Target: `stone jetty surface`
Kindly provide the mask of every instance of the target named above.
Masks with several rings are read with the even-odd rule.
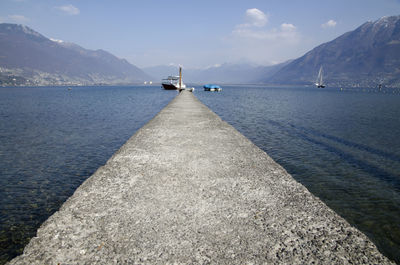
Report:
[[[10,264],[280,264],[391,264],[365,235],[350,225],[300,184],[269,156],[205,106],[191,92],[183,91],[174,99],[155,117],[127,141],[111,158],[77,189],[75,193],[38,229],[37,234],[26,247],[23,254],[12,260]]]

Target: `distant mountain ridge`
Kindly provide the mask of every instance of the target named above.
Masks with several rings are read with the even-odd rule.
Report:
[[[85,49],[75,44],[51,40],[26,26],[21,25],[2,23],[0,27],[0,85],[67,85],[80,84],[84,85],[97,84],[125,84],[142,82],[151,78],[140,69],[124,59],[120,59],[109,53],[103,50],[96,50],[96,51]]]
[[[355,30],[348,32],[329,42],[319,45],[299,58],[279,64],[270,66],[259,66],[248,64],[237,64],[227,63],[210,67],[205,69],[189,69],[183,68],[184,82],[201,84],[214,82],[224,84],[263,84],[314,85],[320,67],[324,66],[324,80],[328,86],[363,87],[376,87],[380,85],[391,87],[400,87],[400,16],[381,17],[383,18],[373,22],[366,22]],[[48,39],[39,33],[25,26],[13,24],[0,24],[0,85],[82,85],[105,84],[127,84],[140,83],[151,80],[156,83],[169,75],[178,75],[178,66],[163,66],[147,67],[142,70],[123,59],[118,58],[103,50],[87,50],[75,44]]]
[[[264,79],[271,76],[284,66],[288,64],[290,61],[269,66],[260,66],[248,64],[233,64],[227,63],[210,67],[203,69],[197,69],[183,68],[183,73],[184,81],[188,83],[194,83],[199,84],[210,83],[233,84],[257,84],[262,83]],[[151,67],[143,68],[144,71],[158,80],[165,78],[170,75],[178,75],[178,66],[170,65],[160,65]]]
[[[374,22],[369,22],[365,23],[353,31],[348,32],[331,41],[318,46],[301,57],[293,61],[281,69],[275,74],[262,80],[265,83],[294,84],[313,84],[316,80],[318,69],[323,65],[325,74],[324,78],[328,86],[353,86],[374,87],[380,84],[390,87],[400,87],[400,16],[392,16],[390,17],[384,17]]]

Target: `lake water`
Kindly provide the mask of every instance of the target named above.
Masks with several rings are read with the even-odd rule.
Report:
[[[72,90],[52,87],[48,88],[0,88],[0,251],[1,263],[20,252],[30,237],[34,236],[38,227],[71,195],[77,187],[99,167],[103,165],[129,138],[136,131],[159,112],[176,95],[177,91],[165,91],[158,88],[138,87],[73,87]]]
[[[312,192],[343,217],[370,237],[384,254],[400,263],[400,136],[400,95],[374,91],[327,89],[243,86],[225,86],[221,93],[203,92],[200,87],[194,92],[200,100],[266,152]],[[176,95],[176,91],[165,91],[158,87],[75,87],[70,90],[63,88],[0,88],[0,264],[21,252],[24,246],[35,233],[37,228],[71,195],[75,189],[113,154],[134,132],[145,124]]]

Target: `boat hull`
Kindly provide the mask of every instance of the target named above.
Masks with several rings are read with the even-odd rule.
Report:
[[[162,84],[163,88],[166,90],[177,90],[178,89],[175,85],[171,84]]]

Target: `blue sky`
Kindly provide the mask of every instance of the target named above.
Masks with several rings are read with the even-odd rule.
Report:
[[[165,1],[157,0],[24,0],[0,0],[0,22],[15,23],[27,25],[47,37],[75,43],[87,49],[103,49],[140,67],[171,64],[180,64],[189,68],[201,68],[224,63],[250,63],[267,65],[299,57],[317,45],[331,40],[346,32],[354,29],[366,21],[376,20],[383,16],[400,15],[400,0],[245,0],[241,1],[229,0],[171,0]]]

